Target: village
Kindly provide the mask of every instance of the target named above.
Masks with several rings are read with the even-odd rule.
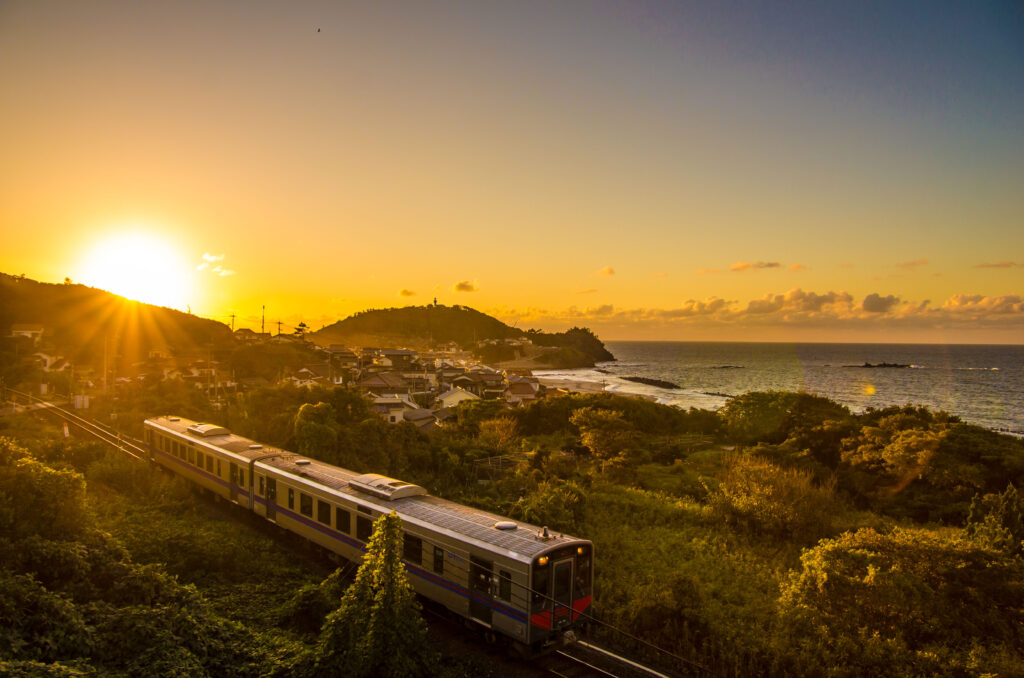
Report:
[[[215,407],[220,407],[234,394],[277,385],[288,385],[301,388],[342,387],[359,392],[370,402],[370,408],[390,424],[409,423],[424,432],[443,425],[458,404],[470,400],[498,400],[511,409],[545,396],[564,394],[566,389],[543,385],[530,368],[513,366],[491,367],[475,359],[472,352],[452,343],[425,350],[384,347],[353,347],[336,344],[318,346],[302,332],[275,334],[256,332],[245,327],[234,331],[236,348],[290,346],[309,359],[299,366],[280,370],[274,377],[239,375],[226,361],[215,359],[212,349],[204,356],[195,351],[179,354],[164,346],[149,347],[144,360],[126,363],[105,355],[102,366],[76,365],[53,349],[43,325],[22,323],[11,326],[10,338],[21,345],[22,361],[30,365],[34,377],[27,380],[39,396],[66,400],[77,409],[88,409],[90,397],[106,393],[115,393],[132,384],[177,380],[205,393]],[[529,344],[529,338],[481,341],[479,348],[499,342],[516,351]]]

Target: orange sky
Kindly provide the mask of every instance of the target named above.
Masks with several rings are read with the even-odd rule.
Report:
[[[592,326],[605,339],[1024,342],[1024,25],[998,8],[930,9],[925,16],[885,2],[802,9],[679,3],[507,3],[287,4],[12,2],[0,6],[0,234],[0,270],[56,283],[65,277],[125,294],[251,325],[266,305],[268,320],[317,327],[364,308],[427,303],[466,304],[526,327]]]

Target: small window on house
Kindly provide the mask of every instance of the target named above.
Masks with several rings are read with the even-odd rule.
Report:
[[[506,601],[511,601],[511,593],[512,587],[511,574],[508,572],[503,570],[499,570],[499,598]]]
[[[322,523],[329,526],[331,522],[331,506],[326,502],[321,500],[317,500],[317,520]]]
[[[406,561],[419,565],[422,560],[422,540],[419,538],[406,533],[403,542],[403,556]]]
[[[340,532],[347,534],[351,534],[351,514],[346,510],[340,507],[337,507],[335,513],[335,523],[336,529]]]
[[[294,489],[290,488],[289,487],[287,495],[287,505],[289,509],[294,509]]]
[[[300,492],[299,496],[300,500],[300,513],[308,517],[312,517],[313,513],[313,501],[311,496]]]
[[[369,519],[362,516],[357,516],[356,529],[356,535],[359,540],[363,542],[368,542],[372,533],[372,521]]]
[[[435,546],[433,550],[433,571],[439,574],[443,574],[444,570],[444,550],[440,547]]]

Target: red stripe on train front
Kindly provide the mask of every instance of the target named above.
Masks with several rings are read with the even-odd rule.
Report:
[[[547,629],[551,629],[551,615],[550,611],[545,611],[531,615],[530,619],[532,625]]]
[[[573,601],[573,621],[575,621],[591,604],[592,597],[588,595]]]

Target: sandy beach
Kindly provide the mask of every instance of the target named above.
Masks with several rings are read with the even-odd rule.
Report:
[[[541,376],[536,376],[539,382],[548,388],[557,388],[564,389],[571,392],[588,393],[600,393],[605,391],[605,384],[588,381],[580,381],[571,379]]]

